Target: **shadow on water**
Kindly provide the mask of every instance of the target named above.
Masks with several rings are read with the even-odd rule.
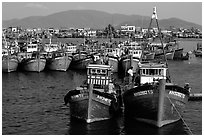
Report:
[[[180,120],[174,123],[172,123],[168,125],[166,125],[160,128],[158,128],[154,126],[144,123],[129,119],[125,119],[124,124],[124,128],[123,130],[124,134],[131,135],[186,135],[188,134],[187,130],[183,124],[184,123]]]

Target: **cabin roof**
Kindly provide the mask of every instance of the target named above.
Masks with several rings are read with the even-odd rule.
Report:
[[[87,68],[90,69],[105,69],[108,70],[106,69],[111,70],[111,66],[107,65],[97,64],[89,64]]]
[[[143,64],[139,64],[139,67],[142,68],[167,68],[165,64],[161,63],[145,63]]]

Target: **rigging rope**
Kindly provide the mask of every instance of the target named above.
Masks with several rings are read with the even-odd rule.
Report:
[[[174,104],[168,96],[167,97],[172,105],[175,109],[179,116],[183,122],[185,126],[186,126],[189,131],[192,136],[193,134],[193,133],[187,124],[184,120],[181,115],[177,109]]]

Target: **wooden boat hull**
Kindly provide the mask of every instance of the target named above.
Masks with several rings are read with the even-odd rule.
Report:
[[[26,59],[21,62],[21,69],[25,71],[38,72],[40,72],[44,70],[46,63],[46,59],[30,58],[32,59]]]
[[[188,100],[189,96],[189,92],[186,90],[182,88],[175,85],[166,85],[164,81],[166,80],[162,80],[163,82],[160,81],[159,86],[156,87],[152,85],[140,86],[129,90],[124,93],[123,96],[125,111],[125,117],[133,118],[133,119],[147,123],[153,125],[157,127],[161,127],[167,124],[169,124],[177,121],[181,118],[180,114],[185,106],[185,105]]]
[[[149,54],[145,54],[144,57],[145,60],[153,60],[155,57],[155,53],[147,53]]]
[[[47,60],[46,68],[50,70],[67,71],[67,69],[68,69],[71,62],[72,58],[67,56],[63,56],[61,57],[51,58]]]
[[[132,65],[131,63],[131,59],[128,58],[124,59],[122,61],[122,65],[123,71],[124,69],[126,73],[131,66],[133,67],[133,72],[135,73],[137,71],[138,67],[139,59],[134,59],[133,57],[132,61]]]
[[[18,64],[18,60],[14,58],[9,58],[11,59],[5,58],[3,58],[2,61],[2,72],[12,72],[17,70]]]
[[[94,61],[93,60],[92,58],[83,58],[85,59],[76,60],[72,60],[70,64],[70,68],[72,69],[81,70],[86,70],[87,66]]]
[[[166,59],[169,60],[173,60],[174,56],[174,51],[166,53]]]
[[[112,68],[112,72],[118,72],[118,59],[116,58],[109,57],[108,62],[108,63]]]
[[[82,89],[80,90],[73,90],[69,91],[65,97],[65,100],[69,100],[68,101],[70,105],[70,109],[71,117],[77,118],[89,123],[97,121],[106,120],[112,118],[113,116],[119,108],[119,104],[117,103],[116,98],[113,94],[103,93],[97,90],[98,89],[93,89],[93,92],[88,92],[88,90],[86,89]]]

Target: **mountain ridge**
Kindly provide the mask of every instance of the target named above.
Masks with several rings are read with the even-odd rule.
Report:
[[[44,16],[32,16],[19,19],[3,20],[2,23],[2,27],[19,26],[23,28],[34,28],[38,27],[43,28],[47,28],[51,27],[58,28],[65,27],[72,28],[70,27],[79,28],[86,28],[101,29],[105,28],[108,24],[111,24],[116,27],[127,24],[128,25],[133,25],[141,27],[146,28],[149,26],[149,21],[150,23],[151,16],[133,15],[126,15],[117,13],[111,14],[103,11],[91,10],[67,10],[69,11],[65,11],[59,12]],[[171,26],[173,26],[177,28],[183,27],[184,28],[188,28],[195,27],[202,30],[202,26],[197,24],[182,20],[183,19],[173,18],[175,17],[171,18],[158,20],[161,28],[168,28]],[[155,23],[153,23],[154,27]]]

